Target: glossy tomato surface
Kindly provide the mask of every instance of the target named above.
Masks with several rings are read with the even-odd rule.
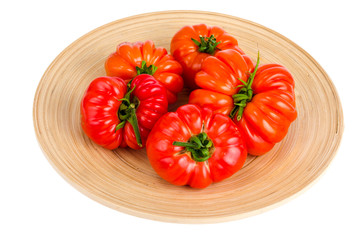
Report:
[[[172,56],[168,54],[166,49],[162,47],[156,47],[152,41],[149,40],[144,42],[138,42],[132,43],[126,42],[119,44],[115,52],[109,56],[105,63],[105,69],[108,76],[113,76],[123,78],[127,83],[136,76],[142,74],[147,74],[151,75],[163,85],[167,90],[169,104],[176,102],[177,97],[177,93],[183,89],[183,80],[181,76],[182,72],[182,67]]]
[[[276,143],[281,141],[285,136],[291,123],[296,119],[297,115],[294,88],[294,81],[292,76],[286,68],[278,64],[266,64],[258,67],[255,72],[254,65],[249,57],[234,50],[225,50],[205,59],[201,69],[195,76],[195,83],[202,88],[195,90],[190,94],[189,103],[211,108],[216,113],[220,113],[231,116],[241,132],[244,136],[249,153],[253,155],[261,155],[269,151]],[[246,83],[250,82],[250,75],[254,75],[248,91],[251,90],[249,98],[245,94],[240,94],[240,90]],[[234,113],[239,113],[237,104],[241,105],[245,104],[239,115]]]
[[[128,87],[126,83],[123,79],[116,77],[101,77],[96,79],[91,82],[83,97],[81,104],[81,117],[82,127],[87,136],[91,138],[96,143],[106,148],[111,149],[128,146],[135,149],[139,149],[145,145],[149,132],[155,123],[167,110],[168,105],[166,89],[156,80],[150,75],[143,74],[136,77]],[[138,141],[134,130],[134,126],[132,121],[136,121],[138,129],[140,133],[140,140]],[[127,101],[123,99],[128,97]],[[125,108],[120,107],[125,105]]]
[[[202,63],[206,58],[215,54],[220,51],[227,49],[233,49],[243,53],[241,49],[238,46],[237,40],[218,26],[208,26],[204,24],[198,24],[200,25],[185,26],[176,33],[172,39],[171,44],[171,53],[176,60],[180,62],[184,70],[183,75],[185,85],[191,89],[195,89],[198,88],[194,80],[196,73],[200,71]],[[201,44],[197,44],[198,41]]]
[[[162,178],[175,185],[188,185],[194,188],[205,188],[213,182],[218,182],[229,177],[242,168],[247,155],[246,147],[243,139],[234,122],[227,116],[220,114],[213,114],[212,110],[206,108],[202,108],[197,105],[189,104],[180,107],[176,112],[171,112],[164,115],[155,125],[151,132],[147,141],[147,152],[151,165]],[[191,153],[184,147],[173,145],[177,142],[187,142],[192,138],[201,134],[207,134],[206,141],[211,141],[213,145],[206,150],[209,155],[208,159],[204,161],[196,161]]]

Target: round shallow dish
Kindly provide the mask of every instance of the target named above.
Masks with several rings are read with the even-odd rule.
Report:
[[[233,220],[257,214],[279,205],[299,193],[317,179],[330,163],[339,145],[343,130],[343,119],[341,105],[336,90],[327,74],[311,56],[293,42],[281,35],[261,25],[235,17],[215,13],[192,11],[168,11],[144,14],[123,19],[102,26],[81,37],[64,50],[52,63],[46,71],[40,82],[35,96],[33,117],[37,138],[46,156],[55,169],[72,185],[89,197],[111,208],[136,216],[163,221],[185,223],[209,223]],[[298,118],[291,126],[285,139],[274,147],[269,153],[259,157],[248,156],[247,162],[242,169],[230,178],[201,190],[184,187],[174,186],[161,179],[150,166],[144,149],[139,151],[128,149],[107,150],[94,144],[82,131],[80,121],[80,100],[88,85],[94,78],[105,75],[104,62],[108,55],[114,51],[119,43],[126,41],[131,42],[152,39],[157,46],[169,47],[171,38],[183,25],[199,24],[218,25],[237,38],[240,47],[255,60],[260,50],[261,63],[279,63],[287,67],[295,78]],[[187,101],[186,89],[179,97],[179,102],[170,107],[172,111]]]

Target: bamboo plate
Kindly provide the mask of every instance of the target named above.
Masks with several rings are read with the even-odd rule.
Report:
[[[343,119],[340,100],[333,84],[325,72],[311,56],[293,42],[281,35],[263,26],[238,18],[215,13],[192,11],[169,11],[139,15],[119,20],[97,28],[74,42],[61,53],[48,68],[41,80],[35,96],[33,117],[36,134],[43,151],[56,170],[70,183],[80,191],[95,200],[109,207],[123,212],[141,217],[163,221],[186,223],[206,223],[227,221],[254,215],[279,205],[294,196],[317,179],[330,163],[339,145],[343,130]],[[82,95],[90,81],[99,76],[105,75],[104,62],[107,56],[123,41],[144,41],[151,38],[157,46],[162,46],[168,49],[173,34],[183,26],[198,23],[220,26],[238,39],[240,47],[255,60],[259,49],[262,63],[276,62],[286,66],[295,77],[298,117],[292,125],[286,138],[268,153],[259,157],[249,156],[243,169],[227,180],[214,184],[203,190],[174,186],[161,179],[153,170],[148,162],[145,150],[135,151],[130,149],[106,150],[94,144],[82,131],[80,123],[80,103]],[[187,90],[181,94],[178,105],[187,102]],[[178,106],[174,105],[170,107],[173,111]]]

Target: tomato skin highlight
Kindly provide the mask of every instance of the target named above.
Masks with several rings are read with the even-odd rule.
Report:
[[[249,154],[256,155],[261,155],[271,150],[275,144],[281,141],[287,134],[290,124],[297,118],[297,114],[294,89],[294,79],[288,70],[280,64],[265,64],[258,67],[251,85],[252,95],[251,99],[246,104],[240,116],[236,116],[231,115],[233,110],[236,106],[235,99],[242,86],[246,86],[243,82],[247,83],[251,74],[254,70],[255,66],[249,57],[234,50],[223,50],[205,59],[200,70],[195,77],[195,81],[202,89],[195,90],[190,94],[189,103],[197,104],[201,106],[209,107],[216,113],[222,113],[231,116],[244,137]]]
[[[157,80],[167,89],[168,103],[174,103],[177,99],[177,93],[183,89],[183,80],[181,76],[182,72],[182,67],[172,56],[168,54],[166,49],[161,47],[156,48],[153,42],[149,40],[142,42],[136,42],[134,43],[124,42],[118,45],[116,52],[110,54],[105,63],[105,69],[108,76],[113,76],[123,78],[127,83],[132,79],[138,75],[144,73],[152,75]],[[153,66],[156,70],[154,72],[150,71],[137,71],[137,68],[142,68],[143,61],[147,67]]]
[[[184,71],[183,74],[183,78],[185,82],[185,86],[191,89],[195,89],[200,87],[194,81],[196,73],[200,71],[203,61],[208,57],[213,55],[218,52],[227,49],[233,49],[243,54],[245,53],[238,47],[238,43],[236,39],[217,26],[208,26],[204,24],[198,24],[200,25],[185,26],[178,31],[172,38],[170,48],[172,56],[182,65]],[[200,52],[200,47],[196,45],[192,39],[195,39],[197,41],[201,41],[200,36],[206,38],[213,36],[218,44],[217,45],[212,53]]]
[[[151,165],[160,177],[175,185],[188,185],[194,188],[205,188],[214,182],[218,182],[229,177],[242,168],[247,156],[246,146],[242,136],[234,122],[227,116],[220,114],[214,114],[211,109],[203,108],[193,104],[188,104],[178,108],[176,112],[170,112],[161,117],[154,126],[149,135],[146,146],[147,152]],[[208,141],[212,141],[212,146],[207,150],[210,155],[206,161],[198,161],[194,160],[193,155],[187,152],[187,148],[175,145],[175,142],[187,142],[193,137],[198,136],[203,133],[206,134]]]
[[[93,80],[85,92],[82,99],[80,108],[81,112],[81,122],[83,130],[90,139],[99,145],[108,149],[115,149],[119,147],[124,147],[128,146],[134,149],[140,149],[145,145],[149,132],[158,119],[166,112],[168,106],[166,89],[153,77],[149,75],[143,74],[135,77],[129,87],[123,79],[116,77],[100,77]],[[135,114],[138,124],[142,146],[139,145],[131,121],[125,120],[123,127],[117,129],[121,121],[119,117],[119,112],[121,104],[125,101],[124,99],[129,89],[133,89],[130,99],[136,102]]]

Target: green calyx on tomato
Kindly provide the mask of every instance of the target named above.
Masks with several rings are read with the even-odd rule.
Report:
[[[213,34],[209,37],[205,37],[200,35],[199,38],[200,38],[200,42],[195,39],[191,38],[191,39],[199,48],[199,52],[207,53],[213,55],[217,49],[217,45],[221,43],[222,42],[216,42],[216,39]]]
[[[232,118],[237,114],[237,121],[241,120],[244,109],[245,108],[247,103],[251,101],[253,96],[253,91],[251,87],[259,64],[260,59],[259,57],[259,53],[258,51],[257,62],[254,69],[254,70],[250,75],[247,81],[248,82],[246,82],[241,79],[238,79],[243,83],[242,85],[238,85],[236,88],[240,87],[240,89],[238,93],[232,96],[234,101],[234,106],[230,114],[231,119]]]
[[[133,97],[131,100],[131,94],[137,86],[132,87],[134,88],[130,90],[128,85],[128,90],[124,97],[123,98],[118,100],[118,101],[122,101],[122,102],[118,110],[118,117],[121,122],[116,126],[116,131],[124,127],[127,121],[132,125],[136,138],[137,143],[141,148],[142,146],[142,142],[138,124],[138,122],[136,114],[136,110],[139,104],[139,101],[137,97]]]
[[[208,138],[207,133],[203,132],[195,136],[193,136],[187,141],[189,142],[180,142],[174,141],[172,145],[184,147],[186,151],[191,153],[191,156],[194,161],[199,162],[203,162],[209,159],[212,155],[213,146],[213,142]]]
[[[147,66],[147,65],[146,61],[143,60],[141,64],[141,67],[136,66],[137,75],[146,74],[153,76],[154,72],[155,73],[157,69],[157,67],[153,65]]]

